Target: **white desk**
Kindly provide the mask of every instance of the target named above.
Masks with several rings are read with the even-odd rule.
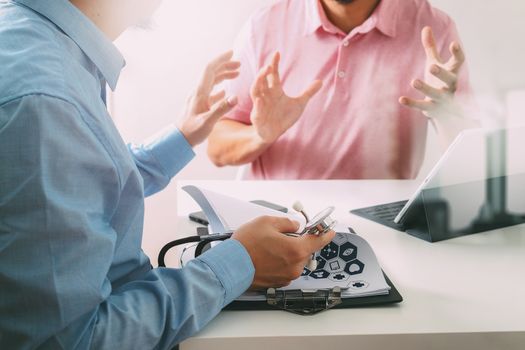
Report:
[[[389,349],[525,349],[525,225],[468,236],[432,244],[350,214],[349,209],[408,198],[418,184],[412,181],[346,181],[262,182],[190,181],[177,183],[177,187],[192,184],[248,200],[263,199],[288,206],[297,199],[301,200],[308,212],[314,213],[328,205],[336,206],[335,219],[349,224],[372,245],[383,268],[403,296],[405,301],[394,306],[354,309],[332,310],[309,317],[298,316],[282,311],[234,312],[225,310],[201,332],[181,345],[181,349],[251,349]],[[191,233],[194,226],[184,216],[199,208],[185,192],[177,191],[179,232]]]

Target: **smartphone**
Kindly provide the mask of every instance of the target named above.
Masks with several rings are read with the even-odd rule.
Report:
[[[253,200],[252,203],[275,210],[286,213],[288,212],[288,208],[285,207],[280,205],[263,200]],[[189,214],[189,219],[193,221],[204,225],[208,225],[209,223],[206,216],[203,211],[197,211],[199,212],[194,212]]]
[[[199,211],[197,212],[193,212],[189,214],[189,219],[200,224],[205,225],[207,226],[209,223],[206,216],[203,211]]]

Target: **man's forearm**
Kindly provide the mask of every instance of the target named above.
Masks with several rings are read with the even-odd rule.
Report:
[[[255,129],[252,125],[248,125],[232,120],[223,120],[217,123],[209,138],[208,149],[208,155],[212,162],[219,167],[229,165],[241,165],[253,162],[271,145],[262,141],[259,137]]]

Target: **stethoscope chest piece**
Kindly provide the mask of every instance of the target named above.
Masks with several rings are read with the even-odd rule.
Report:
[[[323,234],[333,229],[337,222],[331,216],[335,208],[332,206],[328,207],[319,213],[312,219],[308,221],[304,229],[302,234],[317,234],[315,235]]]
[[[300,235],[310,234],[317,235],[321,235],[326,233],[334,228],[337,222],[331,216],[331,215],[335,209],[333,206],[328,207],[319,213],[310,220],[306,214],[301,203],[296,201],[293,206],[294,209],[299,212],[304,216],[306,220],[306,224],[304,229]],[[311,271],[316,270],[318,265],[317,261],[315,257],[315,253],[313,253],[311,258],[306,267]]]

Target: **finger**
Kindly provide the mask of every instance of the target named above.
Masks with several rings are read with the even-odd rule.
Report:
[[[417,100],[409,98],[405,96],[404,96],[399,99],[399,103],[405,106],[423,111],[428,111],[433,110],[435,106],[433,102],[428,100]]]
[[[233,51],[231,50],[228,51],[221,54],[215,58],[208,64],[208,68],[212,69],[216,69],[218,67],[223,63],[230,61],[233,56]]]
[[[273,57],[271,65],[270,74],[268,75],[269,87],[272,88],[278,88],[281,86],[281,82],[279,72],[280,53],[276,52]]]
[[[279,64],[280,60],[280,54],[279,52],[275,52],[272,58],[272,61],[270,65],[272,68],[272,72],[274,72],[274,73],[278,71]]]
[[[432,65],[430,68],[430,73],[439,79],[446,84],[448,90],[453,93],[456,91],[457,85],[457,75],[437,65]]]
[[[465,61],[465,56],[464,52],[461,47],[457,42],[452,42],[450,45],[449,49],[452,55],[452,56],[449,60],[446,65],[453,73],[458,74]]]
[[[219,84],[225,80],[229,80],[234,79],[239,76],[240,72],[238,71],[230,71],[223,73],[216,76],[214,81],[213,84],[214,85],[215,85]]]
[[[223,90],[218,93],[211,96],[210,95],[209,104],[211,106],[215,104],[221,100],[224,99],[225,95],[225,91]]]
[[[301,243],[306,250],[310,254],[318,251],[331,242],[335,236],[335,232],[332,230],[324,234],[318,235],[308,234],[302,235],[299,239]]]
[[[216,70],[217,75],[226,71],[238,70],[240,68],[241,64],[239,61],[229,61],[222,63]]]
[[[262,70],[261,70],[256,77],[256,78],[252,84],[250,93],[253,99],[254,98],[262,95],[260,89],[262,82],[261,83],[262,75]]]
[[[210,111],[206,113],[205,117],[207,120],[207,122],[215,123],[217,121],[223,116],[232,110],[236,106],[238,102],[238,98],[235,96],[231,96],[216,103],[211,107]]]
[[[241,63],[237,62],[229,61],[230,62],[223,63],[220,67],[216,69],[214,74],[216,78],[221,75],[223,74],[235,72],[239,72],[240,64]],[[214,80],[217,81],[217,80],[218,79]]]
[[[271,225],[279,232],[284,233],[293,233],[297,231],[300,227],[299,223],[296,221],[287,218],[279,217],[268,217],[270,220]]]
[[[270,68],[271,67],[267,66],[260,71],[252,87],[252,95],[257,96],[261,96],[267,93],[269,88],[267,78],[268,72]]]
[[[214,59],[208,64],[200,81],[197,89],[197,93],[201,98],[205,98],[207,99],[213,88],[215,80],[216,70],[221,64],[230,61],[233,55],[233,51],[229,51],[224,53],[220,55]]]
[[[270,73],[267,77],[268,87],[270,89],[277,89],[281,88],[281,84],[279,76],[274,73]]]
[[[436,61],[440,63],[442,62],[438,49],[437,49],[435,40],[432,29],[428,26],[427,26],[422,29],[421,37],[422,43],[426,53],[427,57],[428,58],[432,60]]]
[[[418,79],[413,81],[412,82],[412,87],[413,87],[427,96],[435,100],[440,100],[444,99],[445,95],[446,94],[442,91],[433,87],[422,81]]]
[[[253,84],[252,85],[251,91],[251,95],[255,97],[259,97],[262,96],[261,88],[263,85],[265,79],[264,70],[263,68],[258,74]]]
[[[322,81],[318,80],[316,80],[306,89],[302,95],[297,98],[299,101],[303,106],[307,104],[312,97],[321,89],[322,85]]]

